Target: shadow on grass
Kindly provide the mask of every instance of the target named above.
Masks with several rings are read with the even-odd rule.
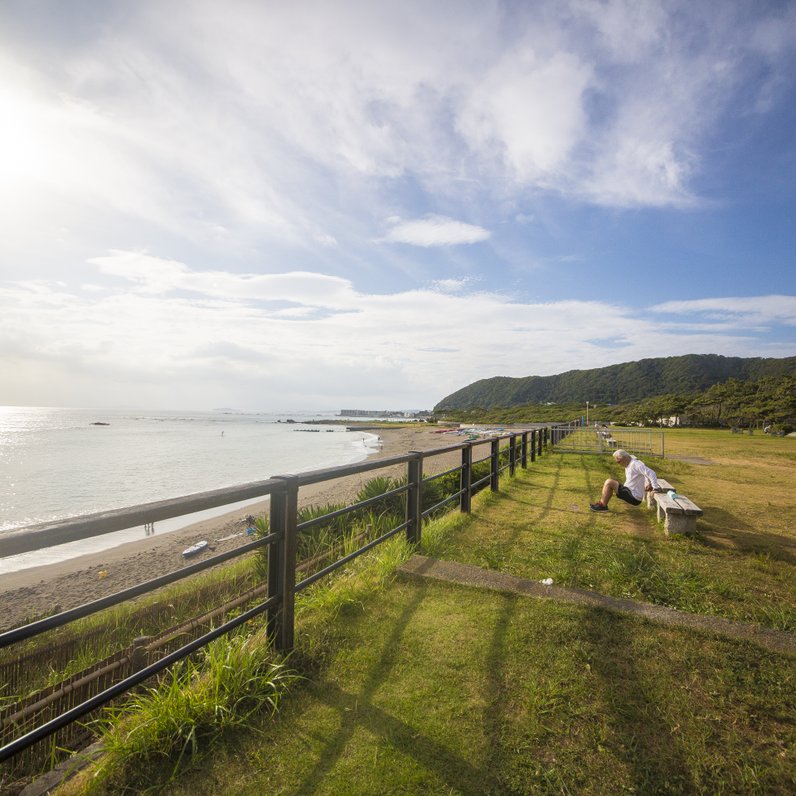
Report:
[[[605,467],[605,477],[600,481],[599,485],[594,485],[594,477],[596,474],[592,468],[588,466],[589,461],[594,462],[594,456],[590,456],[589,459],[582,455],[580,457],[580,464],[584,474],[584,482],[585,488],[589,496],[588,503],[595,502],[600,499],[604,482],[608,478],[614,478],[608,466]]]
[[[764,554],[769,556],[773,559],[796,565],[796,539],[776,534],[757,531],[735,514],[714,506],[704,507],[705,516],[710,521],[700,523],[700,532],[694,536],[696,542],[711,549],[736,551],[741,553]]]
[[[482,770],[472,765],[444,745],[418,732],[416,727],[404,722],[368,701],[363,701],[363,694],[350,694],[335,684],[326,684],[324,693],[317,694],[317,698],[336,710],[344,711],[349,723],[329,742],[322,762],[318,764],[298,788],[295,794],[310,794],[315,792],[336,760],[344,754],[346,745],[358,727],[363,727],[376,736],[389,739],[390,745],[399,752],[413,759],[425,769],[437,772],[439,776],[453,792],[476,795],[484,793],[479,782],[483,777]]]
[[[553,509],[553,499],[561,477],[562,460],[559,458],[552,476],[552,484],[537,485],[531,480],[522,480],[518,479],[511,482],[511,488],[512,492],[511,499],[518,503],[538,508],[540,512],[538,520],[543,520]],[[533,499],[538,490],[543,490],[547,493],[543,505],[539,506],[538,502]],[[531,471],[518,471],[522,473]]]
[[[474,796],[483,792],[478,784],[483,775],[481,771],[443,745],[418,732],[417,728],[398,719],[371,703],[381,685],[385,683],[396,663],[403,635],[423,600],[428,589],[427,584],[420,584],[415,596],[405,607],[385,643],[378,664],[373,667],[357,693],[349,693],[333,683],[323,682],[323,690],[316,690],[315,697],[340,713],[341,727],[336,733],[327,739],[320,759],[295,789],[294,794],[310,794],[316,792],[338,760],[344,756],[348,745],[358,728],[364,728],[378,737],[388,738],[391,746],[416,761],[427,770],[435,772],[453,791]]]
[[[660,793],[683,793],[694,792],[694,784],[686,759],[670,724],[657,706],[648,698],[636,665],[632,641],[633,623],[597,608],[587,608],[584,612],[584,632],[594,649],[591,666],[598,679],[600,694],[607,707],[607,722],[613,736],[605,740],[619,759],[623,760],[632,774],[635,792],[647,794]]]
[[[611,533],[614,529],[624,537],[629,535],[631,539],[652,537],[653,531],[644,507],[633,507],[614,499],[611,509],[611,515],[588,513],[588,518],[575,528],[569,528],[558,536],[561,540],[559,551],[564,568],[562,572],[562,583],[574,586],[588,586],[586,574],[594,564],[594,546],[599,545],[603,551],[613,549]],[[584,455],[580,456],[580,462],[583,473],[583,484],[595,501],[600,494],[604,480],[600,480]],[[621,518],[621,531],[616,525],[616,521]],[[620,556],[626,555],[619,549],[615,555]],[[599,486],[594,483],[596,474],[599,481]],[[629,523],[632,530],[628,532],[627,527]]]
[[[510,506],[517,505],[519,512],[524,512],[525,505],[540,513],[534,515],[534,523],[541,522],[554,510],[552,505],[556,487],[560,478],[561,464],[560,459],[553,474],[553,485],[541,487],[522,478],[512,479],[507,490],[495,492],[491,497],[493,507],[508,501]],[[474,563],[487,568],[502,571],[506,568],[506,553],[515,549],[521,539],[527,532],[527,525],[523,522],[513,522],[509,525],[502,523],[497,539],[490,536],[482,536],[475,540],[465,555],[478,551],[478,555],[473,558]],[[442,557],[449,559],[461,560],[462,551],[448,550]],[[546,496],[542,506],[535,500],[540,488],[545,490]]]
[[[655,554],[655,546],[648,541],[638,538],[632,538],[632,550],[617,551],[617,570],[614,575],[615,582],[633,590],[647,602],[663,605],[683,605],[682,588],[666,567],[661,566]]]
[[[633,622],[597,608],[585,608],[583,618],[584,638],[594,651],[590,657],[593,672],[597,678],[599,695],[605,704],[611,736],[606,742],[617,757],[626,764],[637,793],[691,793],[694,785],[685,754],[672,734],[673,728],[660,709],[647,695],[634,658],[633,639]],[[483,784],[482,793],[519,793],[518,784],[503,779],[507,751],[503,734],[507,714],[510,710],[505,679],[506,661],[511,652],[507,648],[507,635],[520,598],[515,595],[501,595],[500,609],[493,625],[488,654],[484,662],[486,689],[483,722],[490,753],[483,769],[492,775]],[[660,577],[661,569],[645,542],[638,540],[639,552],[629,554],[627,565],[639,580],[652,584]]]
[[[501,781],[502,761],[504,753],[502,742],[502,729],[506,713],[506,691],[504,683],[506,655],[506,637],[509,626],[516,609],[517,597],[513,595],[500,595],[502,605],[493,628],[491,641],[485,661],[486,673],[486,689],[485,700],[486,706],[483,716],[483,724],[489,745],[489,754],[483,770],[494,774],[493,780]],[[494,792],[485,787],[480,792]]]

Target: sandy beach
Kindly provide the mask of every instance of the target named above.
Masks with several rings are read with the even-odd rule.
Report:
[[[181,568],[187,563],[181,552],[194,542],[205,539],[212,550],[201,554],[207,556],[227,551],[247,541],[245,515],[268,515],[269,501],[260,503],[161,535],[157,533],[112,549],[48,565],[0,575],[0,630],[16,626],[33,618],[65,610]],[[463,441],[460,437],[440,434],[426,426],[378,429],[383,445],[370,459],[388,458],[414,450],[426,450],[445,447]],[[406,466],[399,466],[303,487],[299,493],[299,505],[352,502],[364,482],[378,475],[402,475]],[[436,457],[427,463],[427,472],[440,471],[456,465],[461,460],[458,451]],[[477,455],[477,459],[488,453],[488,446],[482,446]]]

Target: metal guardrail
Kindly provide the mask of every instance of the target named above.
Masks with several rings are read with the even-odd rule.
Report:
[[[270,496],[270,532],[265,536],[227,552],[47,618],[0,634],[0,649],[21,642],[258,549],[268,547],[267,597],[264,601],[112,685],[0,748],[0,764],[118,697],[253,618],[265,614],[267,632],[277,651],[286,652],[294,647],[294,595],[366,552],[403,531],[411,544],[419,544],[423,520],[457,498],[461,512],[469,512],[473,495],[488,483],[493,491],[498,491],[500,474],[508,469],[513,476],[518,463],[523,469],[537,458],[553,438],[561,438],[571,431],[565,431],[554,425],[514,432],[425,451],[411,451],[403,455],[272,478],[264,481],[71,519],[63,523],[35,526],[8,534],[0,542],[0,556],[31,550],[258,497]],[[296,552],[298,534],[319,523],[371,505],[387,496],[406,495],[405,521],[297,583]],[[299,489],[303,486],[403,464],[407,466],[407,484],[301,524],[297,522]],[[422,510],[423,485],[436,479],[459,472],[459,489],[432,507]],[[423,478],[423,464],[426,459],[461,450],[461,465]],[[489,461],[489,475],[472,481],[473,465]],[[474,463],[473,450],[484,444],[490,445],[490,455]],[[501,442],[505,444],[506,462],[501,462]]]
[[[665,454],[665,432],[659,429],[618,427],[601,425],[585,426],[578,421],[567,426],[558,426],[553,430],[551,443],[556,452],[596,454],[609,453],[618,449],[623,449],[634,455],[651,455],[663,458]]]

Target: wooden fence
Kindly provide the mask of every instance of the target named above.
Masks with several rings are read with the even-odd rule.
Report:
[[[526,468],[550,443],[571,433],[571,424],[511,432],[425,451],[411,451],[404,455],[272,478],[261,482],[74,519],[62,524],[33,529],[39,546],[109,531],[259,497],[270,496],[270,525],[268,533],[239,547],[111,595],[0,634],[0,649],[8,648],[65,625],[249,553],[266,548],[268,555],[267,582],[245,590],[239,597],[195,619],[150,637],[137,638],[129,647],[58,684],[5,705],[0,713],[0,764],[16,770],[47,759],[55,764],[56,750],[63,757],[86,740],[84,725],[100,708],[164,672],[171,665],[257,617],[265,617],[268,634],[277,652],[291,651],[294,640],[294,605],[297,594],[362,554],[402,532],[413,546],[420,542],[423,520],[455,503],[461,511],[469,513],[473,494],[486,487],[497,492],[503,471],[513,475],[517,467]],[[359,537],[362,545],[326,564],[320,556],[311,561],[297,562],[297,537],[315,526],[400,495],[406,506],[404,522],[373,538]],[[382,494],[301,523],[298,519],[298,496],[300,487],[395,466],[406,466],[406,481]],[[423,509],[423,488],[436,479],[457,474],[458,489],[434,505]],[[424,476],[424,463],[431,458],[460,450],[462,463],[446,471]],[[474,479],[474,449],[489,445],[489,453],[477,463],[488,463],[488,473]],[[26,664],[24,654],[4,664],[6,675]],[[35,549],[20,535],[10,543],[13,548]],[[61,657],[74,651],[66,647]]]

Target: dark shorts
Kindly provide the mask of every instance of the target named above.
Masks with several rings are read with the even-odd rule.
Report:
[[[632,505],[636,506],[640,505],[642,501],[636,498],[628,488],[624,484],[620,484],[617,490],[617,497],[622,500]]]

